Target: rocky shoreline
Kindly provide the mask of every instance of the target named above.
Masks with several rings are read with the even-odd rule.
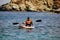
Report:
[[[45,12],[45,11],[49,12],[60,13],[60,4],[59,6],[57,2],[55,5],[54,1],[55,2],[57,1],[49,0],[11,0],[10,2],[5,4],[1,6],[0,7],[0,11],[32,11],[41,12]]]

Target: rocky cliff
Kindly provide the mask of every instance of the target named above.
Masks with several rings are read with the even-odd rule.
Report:
[[[39,11],[37,12],[41,11],[43,12],[47,11],[51,12],[55,12],[59,13],[60,11],[60,4],[59,0],[11,0],[10,3],[5,4],[1,6],[0,7],[0,11]]]

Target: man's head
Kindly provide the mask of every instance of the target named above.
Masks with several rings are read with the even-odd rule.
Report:
[[[30,17],[27,17],[27,19],[30,19]]]
[[[31,17],[27,17],[27,20],[31,19],[29,18]]]

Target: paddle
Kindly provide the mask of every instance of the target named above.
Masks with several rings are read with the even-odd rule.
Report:
[[[41,22],[43,21],[39,19],[37,20],[35,21],[37,22]],[[14,23],[12,24],[15,25],[19,24],[20,23],[16,22]]]
[[[12,24],[15,25],[20,24],[16,22],[14,23]]]
[[[37,22],[41,22],[43,20],[40,19],[38,20],[35,21]]]

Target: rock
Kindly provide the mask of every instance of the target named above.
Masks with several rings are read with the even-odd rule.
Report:
[[[28,10],[37,11],[36,5],[35,7],[31,2],[26,1],[26,6]]]
[[[1,6],[0,7],[0,11],[40,11],[45,12],[45,11],[54,12],[56,10],[60,11],[60,1],[58,0],[11,0],[10,2]],[[52,10],[53,10],[54,11],[52,11]]]
[[[17,4],[11,3],[10,6],[11,6],[13,10],[20,11],[19,6]]]
[[[6,6],[5,4],[5,9],[8,10],[12,10],[12,7],[11,6],[7,4]]]
[[[24,4],[19,4],[19,7],[21,11],[25,11],[26,7],[26,5]]]

